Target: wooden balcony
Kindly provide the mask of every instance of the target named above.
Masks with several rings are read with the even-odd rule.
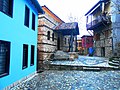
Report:
[[[94,20],[87,24],[86,25],[87,30],[93,30],[103,25],[107,25],[111,23],[111,16],[105,16],[101,15],[99,16]]]

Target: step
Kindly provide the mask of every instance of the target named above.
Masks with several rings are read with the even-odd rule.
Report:
[[[112,60],[111,62],[115,63],[119,63],[120,61],[118,60]]]
[[[100,68],[96,67],[83,67],[83,70],[93,70],[91,71],[98,70],[96,71],[101,70]]]
[[[119,66],[119,63],[115,63],[111,61],[109,61],[109,65],[115,66]]]

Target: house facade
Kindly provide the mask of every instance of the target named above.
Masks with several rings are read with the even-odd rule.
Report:
[[[30,76],[35,74],[36,70],[37,45],[37,26],[38,22],[37,21],[38,17],[38,13],[43,13],[42,9],[37,1],[38,0],[1,0],[0,3],[0,21],[2,22],[0,25],[0,90],[5,89],[9,89],[15,85],[19,83],[23,80],[24,80]]]
[[[87,30],[93,30],[94,32],[94,46],[96,51],[96,55],[99,56],[107,57],[116,56],[120,56],[120,30],[119,32],[120,28],[120,1],[118,0],[101,0],[95,5],[85,14],[86,18],[86,24]]]
[[[93,36],[84,35],[80,38],[82,38],[82,46],[84,49],[84,55],[90,54],[89,53],[89,49],[93,47]]]

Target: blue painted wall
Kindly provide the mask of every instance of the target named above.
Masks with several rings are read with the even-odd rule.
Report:
[[[12,18],[1,12],[0,13],[0,40],[10,41],[11,43],[10,60],[9,75],[5,76],[0,78],[0,90],[11,84],[16,81],[21,79],[26,76],[35,72],[36,70],[36,66],[37,48],[37,26],[38,22],[37,11],[30,2],[27,1],[29,0],[13,0],[13,18]],[[22,69],[22,65],[23,51],[23,44],[28,44],[28,67],[26,69]],[[30,17],[29,28],[25,26],[24,25],[25,7],[26,4],[29,7],[30,11]],[[32,66],[30,66],[30,59],[31,49],[31,45],[35,45],[35,50],[34,65]],[[32,27],[32,11],[36,16],[36,29],[35,31],[31,29]]]

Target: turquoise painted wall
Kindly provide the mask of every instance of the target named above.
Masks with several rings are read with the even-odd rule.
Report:
[[[21,79],[26,76],[35,72],[36,71],[37,49],[37,28],[38,20],[37,11],[30,2],[27,1],[29,0],[13,0],[13,18],[12,18],[1,12],[0,13],[0,40],[10,41],[11,43],[10,60],[9,75],[5,76],[0,78],[0,90],[2,90],[2,89],[16,81]],[[28,66],[27,68],[22,70],[22,66],[23,48],[23,44],[28,44]],[[29,7],[30,11],[30,17],[29,28],[25,26],[24,25],[25,8],[25,4]],[[30,66],[30,59],[31,49],[31,45],[35,45],[35,57],[34,59],[35,61],[33,66]],[[32,27],[32,11],[36,16],[36,29],[35,31],[31,29]]]

